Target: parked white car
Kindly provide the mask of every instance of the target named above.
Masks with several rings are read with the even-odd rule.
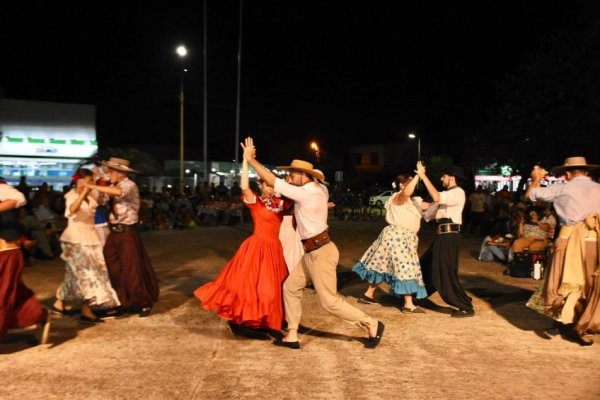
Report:
[[[385,191],[381,194],[370,197],[369,201],[369,205],[383,206],[389,198],[393,195],[394,191],[390,190],[386,191]]]

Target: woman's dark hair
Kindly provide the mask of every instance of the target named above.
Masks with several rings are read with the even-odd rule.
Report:
[[[89,176],[94,176],[93,172],[89,169],[85,168],[79,168],[73,176],[73,178],[69,187],[72,188],[76,187],[77,180],[80,179],[85,178]]]
[[[529,224],[530,222],[531,224],[531,217],[530,213],[533,212],[534,212],[537,214],[538,220],[542,217],[543,214],[540,208],[536,207],[530,207],[527,211],[525,215],[525,222]]]
[[[405,184],[410,178],[410,176],[402,174],[401,174],[397,176],[394,182],[396,191],[400,191],[400,184]]]
[[[258,180],[251,180],[249,183],[249,187],[251,191],[259,195],[263,194],[260,186],[261,186],[262,181],[257,179]]]

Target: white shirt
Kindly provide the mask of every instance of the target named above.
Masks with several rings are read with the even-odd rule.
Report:
[[[439,193],[440,197],[440,201],[438,203],[439,207],[436,214],[436,220],[444,218],[448,218],[452,219],[452,222],[458,224],[462,224],[462,213],[466,199],[465,193],[463,189],[457,186],[453,188]]]
[[[544,216],[540,221],[540,222],[549,224],[551,229],[547,232],[547,236],[550,240],[554,238],[554,233],[557,222],[555,217],[553,215],[549,215],[548,217]]]
[[[95,227],[95,211],[97,207],[97,201],[91,196],[87,196],[87,201],[82,201],[78,210],[74,213],[70,213],[70,206],[79,198],[79,194],[72,188],[65,196],[65,217],[68,218],[68,225],[61,235],[60,240],[64,242],[74,243],[84,245],[100,245],[101,243]]]
[[[394,199],[402,193],[398,192],[391,196],[385,203],[386,215],[386,220],[390,225],[401,226],[406,228],[415,233],[419,232],[421,217],[420,207],[422,200],[420,197],[415,197],[407,199],[404,203],[400,205],[393,203]]]
[[[16,200],[17,202],[16,208],[22,207],[26,204],[26,200],[23,194],[15,188],[8,184],[0,184],[0,201],[11,200]]]
[[[532,189],[530,193],[530,199],[533,201],[540,200],[548,202],[552,202],[560,220],[561,224],[572,225],[584,220],[589,213],[596,212],[600,212],[600,185],[587,176],[578,176],[563,184],[556,183],[547,187],[541,187]]]
[[[297,186],[289,184],[282,179],[276,178],[274,187],[275,191],[292,200],[295,202],[294,209],[294,213],[297,225],[297,229],[300,235],[303,240],[313,237],[325,231],[328,227],[327,223],[328,209],[327,204],[328,198],[320,185],[313,182],[308,183],[303,186]]]

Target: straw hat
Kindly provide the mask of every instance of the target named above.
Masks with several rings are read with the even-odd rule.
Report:
[[[329,186],[329,182],[326,181],[324,177],[323,179],[318,179],[320,183],[326,186]],[[319,169],[314,169],[314,172],[318,173],[324,176],[324,173]]]
[[[575,156],[577,157],[570,157],[565,160],[564,165],[558,166],[552,168],[552,173],[556,175],[560,175],[564,173],[568,169],[578,169],[591,170],[596,169],[600,167],[599,165],[587,164],[585,157]]]
[[[128,173],[136,173],[139,172],[129,167],[129,163],[130,164],[128,160],[114,157],[110,157],[109,161],[102,161],[101,163],[102,165],[115,170]]]
[[[318,170],[313,169],[313,164],[302,160],[295,159],[289,166],[277,166],[276,169],[287,170],[296,170],[304,172],[315,178],[322,180],[326,180],[322,172]]]

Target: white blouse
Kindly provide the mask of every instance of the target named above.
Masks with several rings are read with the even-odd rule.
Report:
[[[78,210],[74,213],[70,213],[70,207],[77,199],[80,195],[73,189],[65,195],[66,210],[65,208],[65,217],[68,218],[68,225],[61,235],[60,240],[66,242],[84,245],[101,245],[95,226],[95,211],[98,205],[96,201],[92,196],[88,195],[86,199],[82,202]]]
[[[412,232],[417,233],[420,228],[421,214],[420,209],[422,201],[421,197],[414,197],[407,199],[404,203],[400,205],[393,203],[394,199],[402,192],[397,192],[389,198],[385,204],[386,212],[386,220],[390,225],[401,226],[407,228]]]

